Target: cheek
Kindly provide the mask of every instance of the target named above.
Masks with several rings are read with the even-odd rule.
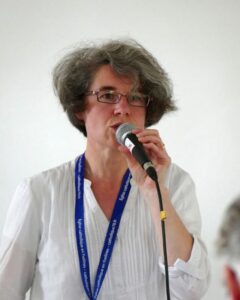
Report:
[[[94,107],[89,110],[86,111],[84,119],[86,128],[88,130],[92,130],[97,131],[101,130],[102,126],[103,125],[105,124],[109,117],[109,115],[108,111],[103,109],[104,108],[96,108]]]
[[[136,114],[134,118],[136,125],[139,125],[137,126],[143,129],[145,126],[145,122],[146,114],[145,112],[138,112],[140,113]]]

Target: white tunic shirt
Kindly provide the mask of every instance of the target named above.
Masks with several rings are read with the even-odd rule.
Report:
[[[0,300],[23,300],[27,291],[31,287],[31,300],[88,300],[81,280],[76,242],[74,217],[75,211],[74,160],[58,167],[42,173],[24,181],[17,189],[10,207],[3,233],[0,251]],[[153,300],[166,299],[164,269],[154,230],[154,226],[147,203],[140,195],[136,185],[132,181],[132,186],[122,218],[113,252],[106,276],[98,297],[99,300]],[[171,299],[199,299],[205,292],[208,281],[209,267],[205,247],[200,238],[200,216],[193,183],[189,175],[172,163],[167,176],[166,185],[169,190],[172,202],[180,217],[190,233],[194,236],[194,243],[190,259],[187,263],[179,259],[175,262],[174,266],[169,268]],[[109,222],[103,213],[96,200],[91,189],[91,181],[84,179],[84,204],[85,226],[89,258],[91,282],[93,287],[102,248]]]

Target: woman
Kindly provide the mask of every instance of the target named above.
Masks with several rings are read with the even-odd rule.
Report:
[[[116,130],[122,123],[131,123],[136,127],[133,132],[143,145],[158,174],[164,207],[167,212],[166,230],[171,294],[171,299],[200,299],[206,290],[209,270],[205,247],[200,238],[200,217],[193,184],[188,174],[172,163],[157,130],[147,128],[158,121],[164,113],[176,109],[172,100],[170,84],[166,74],[149,52],[133,41],[111,41],[101,45],[79,48],[64,57],[55,68],[53,73],[55,89],[72,124],[80,130],[87,138],[86,152],[75,160],[26,180],[17,190],[8,217],[3,235],[0,275],[0,299],[23,299],[27,290],[31,287],[31,299],[142,299],[165,299],[164,272],[162,261],[162,242],[158,200],[155,184],[125,147],[118,144],[116,140]]]

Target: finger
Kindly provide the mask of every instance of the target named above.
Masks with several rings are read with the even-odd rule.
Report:
[[[159,138],[159,131],[154,129],[147,129],[143,130],[137,129],[138,130],[133,130],[132,133],[136,134],[138,137],[142,137],[150,135],[154,136],[158,136]]]
[[[139,137],[138,139],[142,144],[153,143],[157,146],[162,149],[165,149],[165,145],[159,137],[153,136],[145,136],[143,137]]]
[[[165,149],[159,147],[153,143],[148,143],[143,145],[144,147],[151,157],[151,159],[153,159],[159,162],[164,162],[164,161],[168,162],[170,159],[169,155],[168,154],[165,150]]]
[[[132,131],[138,138],[139,139],[143,139],[154,138],[160,140],[162,144],[163,144],[162,140],[159,134],[159,131],[154,129],[147,129],[143,130],[136,130]]]

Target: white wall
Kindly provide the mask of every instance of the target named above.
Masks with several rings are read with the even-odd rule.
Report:
[[[240,40],[239,36],[240,20],[239,16],[240,2],[232,0],[187,0],[174,0],[170,1],[156,0],[143,1],[137,0],[107,1],[89,0],[61,0],[21,0],[1,0],[0,21],[1,44],[0,49],[0,115],[1,119],[0,136],[1,140],[0,155],[0,230],[1,232],[10,199],[17,185],[23,178],[71,159],[83,151],[86,142],[68,122],[52,91],[51,82],[51,70],[56,62],[70,46],[84,40],[90,40],[113,37],[128,36],[135,38],[153,53],[165,67],[173,81],[179,111],[165,118],[158,126],[172,159],[191,173],[196,183],[198,195],[203,221],[203,236],[208,247],[212,266],[212,278],[210,287],[205,299],[226,299],[221,280],[219,261],[215,258],[214,243],[218,227],[224,208],[240,191],[239,181],[240,167],[239,159],[240,147],[239,119],[240,105],[239,97],[240,91],[239,79],[240,75]]]

